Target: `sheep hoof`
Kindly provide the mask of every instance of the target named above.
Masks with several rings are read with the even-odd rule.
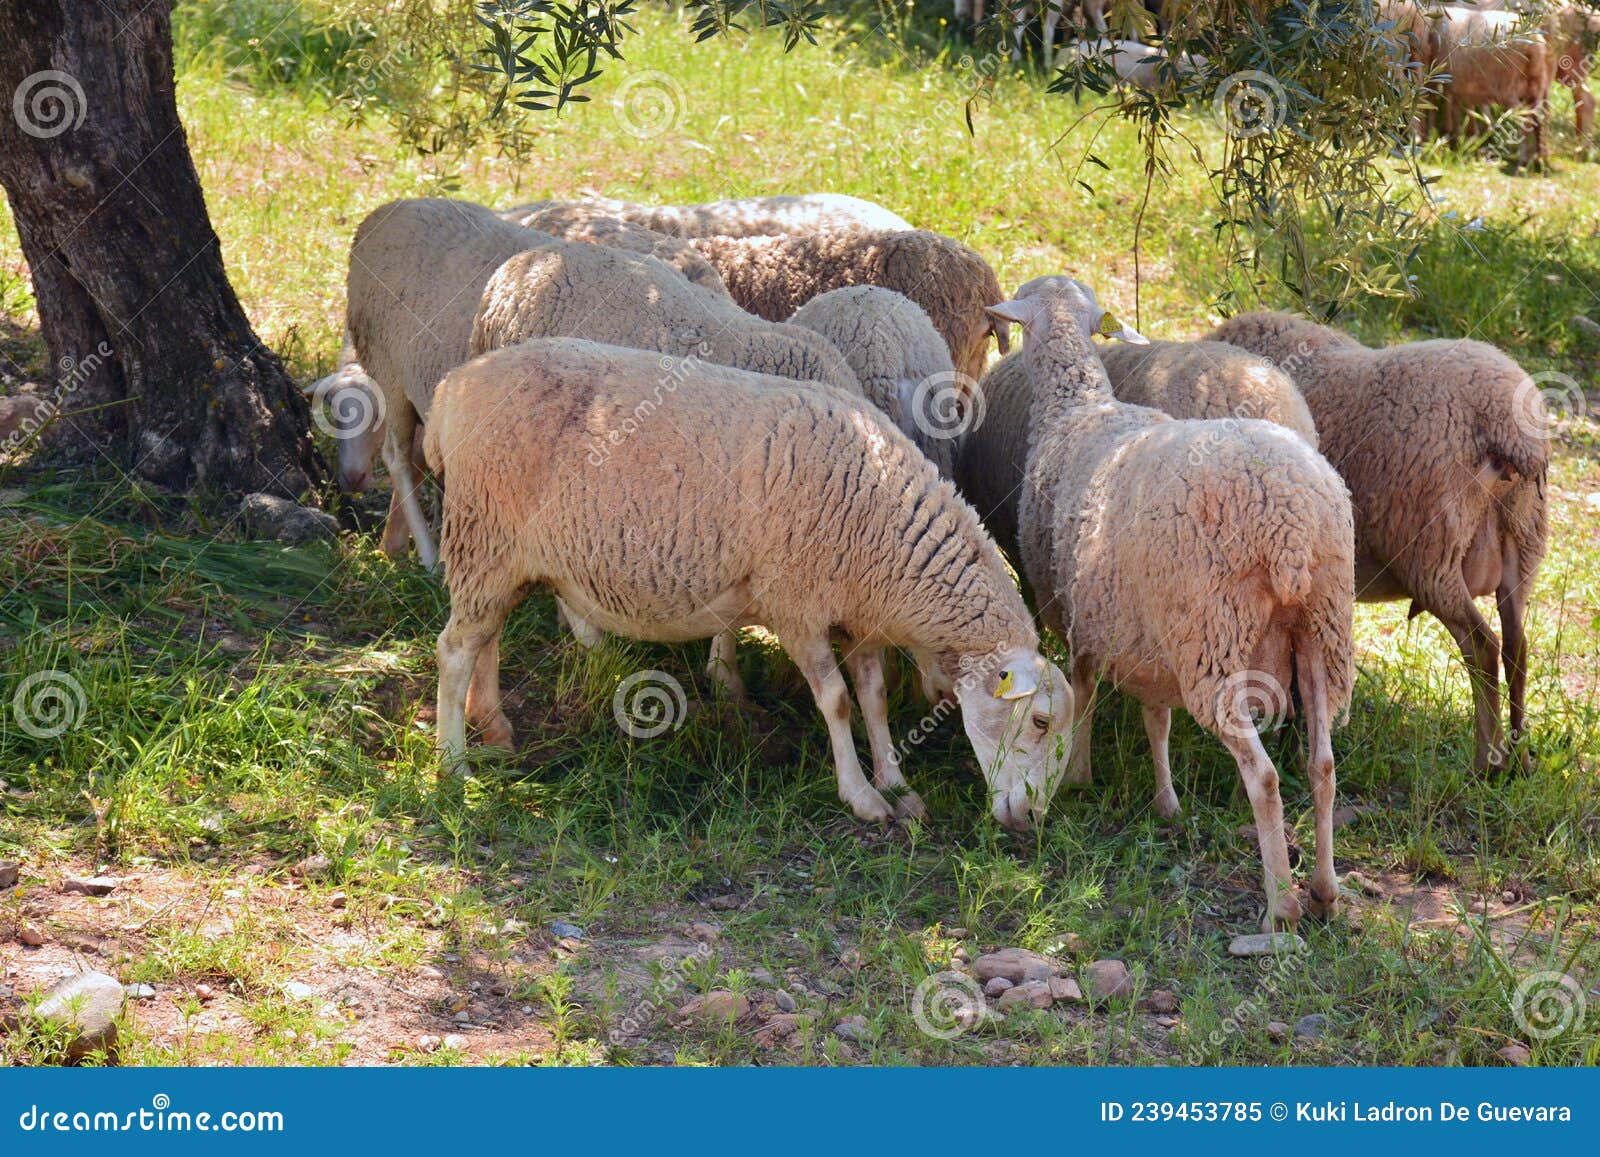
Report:
[[[1339,898],[1336,888],[1333,896],[1329,899],[1323,899],[1317,895],[1314,886],[1307,902],[1307,908],[1311,916],[1320,920],[1332,920],[1338,916]]]
[[[894,802],[894,809],[896,817],[901,820],[908,820],[912,819],[924,821],[928,818],[928,812],[926,806],[918,794],[913,791],[906,790],[897,796]]]
[[[1291,894],[1280,898],[1275,904],[1269,903],[1268,910],[1262,921],[1262,928],[1264,932],[1292,931],[1296,929],[1301,918],[1301,908],[1298,898]]]
[[[895,811],[876,790],[869,787],[846,801],[858,819],[864,822],[888,825],[894,823]]]
[[[1159,817],[1165,819],[1172,819],[1181,816],[1181,806],[1175,792],[1169,791],[1158,794],[1154,802],[1154,807]]]
[[[488,747],[502,748],[509,751],[514,747],[512,726],[504,713],[500,712],[490,723],[483,727],[480,736],[481,744]]]

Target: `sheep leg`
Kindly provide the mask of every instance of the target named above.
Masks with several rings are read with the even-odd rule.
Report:
[[[428,570],[434,569],[438,560],[438,552],[418,496],[421,480],[412,471],[412,441],[417,418],[415,411],[408,404],[391,407],[384,437],[383,458],[391,479],[391,519],[394,507],[394,494],[398,494],[404,521],[416,543],[420,562]],[[390,540],[386,529],[385,544]]]
[[[1098,680],[1097,673],[1087,661],[1074,660],[1071,686],[1074,694],[1074,709],[1070,752],[1064,782],[1087,786],[1093,782],[1090,755],[1092,724]]]
[[[1505,756],[1505,740],[1501,725],[1499,701],[1499,657],[1497,640],[1463,585],[1453,608],[1433,611],[1456,641],[1468,670],[1473,692],[1475,715],[1475,770],[1503,767]]]
[[[391,558],[397,558],[404,554],[410,544],[411,538],[410,528],[404,512],[402,495],[400,487],[392,486],[381,545],[383,553]]]
[[[1181,813],[1181,805],[1173,788],[1169,758],[1169,737],[1171,713],[1170,708],[1145,706],[1142,713],[1145,730],[1151,746],[1155,769],[1157,789],[1154,804],[1157,814],[1163,818],[1173,818]]]
[[[893,794],[895,814],[899,818],[927,819],[927,809],[918,795],[910,790],[900,768],[900,754],[893,741],[888,721],[887,692],[881,648],[866,648],[847,651],[845,659],[866,726],[873,762],[873,784],[879,791]]]
[[[1587,141],[1592,130],[1596,106],[1596,99],[1588,87],[1586,77],[1575,82],[1572,87],[1575,106],[1575,131],[1580,140]]]
[[[747,689],[737,666],[737,632],[731,627],[716,634],[711,641],[710,652],[705,673],[721,687],[727,696],[736,701],[743,702],[747,700]]]
[[[477,655],[465,702],[466,719],[481,729],[481,740],[483,744],[512,750],[513,746],[513,734],[511,724],[501,708],[498,655],[500,632],[496,631],[482,646]]]
[[[1219,720],[1218,736],[1235,759],[1253,811],[1263,865],[1267,908],[1262,924],[1264,930],[1269,932],[1282,928],[1293,929],[1301,915],[1288,857],[1278,773],[1262,744],[1250,715],[1241,704],[1234,703],[1224,706],[1224,718]]]
[[[441,758],[441,776],[465,772],[465,737],[466,703],[480,652],[491,639],[497,639],[504,618],[503,614],[495,618],[467,617],[458,612],[453,612],[438,640],[438,666],[439,678],[436,722],[437,740]]]
[[[576,641],[588,651],[600,647],[604,636],[602,631],[572,610],[564,600],[557,596],[556,605],[558,621],[568,629]]]
[[[861,770],[850,725],[851,707],[847,685],[839,670],[830,644],[824,635],[791,641],[780,634],[780,640],[803,674],[828,727],[833,754],[840,798],[862,821],[885,823],[893,822],[895,812],[879,793],[868,783]]]
[[[1524,627],[1526,590],[1518,561],[1514,555],[1506,561],[1503,580],[1496,593],[1497,608],[1501,629],[1501,656],[1506,676],[1510,728],[1508,737],[1513,746],[1524,744],[1526,729],[1525,693],[1527,674],[1528,648]],[[1522,773],[1527,774],[1533,771],[1533,758],[1526,747],[1520,747],[1518,757]]]
[[[1310,889],[1309,910],[1316,917],[1328,919],[1336,916],[1338,907],[1338,880],[1333,861],[1333,813],[1336,794],[1336,781],[1330,734],[1331,724],[1324,657],[1317,644],[1309,643],[1296,648],[1296,669],[1302,703],[1305,711],[1309,745],[1309,776],[1312,786],[1315,820],[1315,862]]]

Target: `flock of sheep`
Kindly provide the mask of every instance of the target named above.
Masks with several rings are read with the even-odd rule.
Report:
[[[1592,55],[1600,39],[1600,14],[1591,9],[1549,0],[1377,0],[1378,13],[1387,24],[1399,62],[1419,77],[1434,76],[1439,96],[1429,125],[1417,124],[1419,136],[1429,127],[1456,141],[1466,131],[1468,114],[1500,108],[1522,112],[1524,125],[1520,163],[1528,164],[1544,156],[1544,120],[1552,87],[1556,82],[1572,90],[1577,135],[1587,139],[1593,124],[1595,101],[1587,86]],[[1107,0],[1027,0],[1014,4],[1013,59],[1022,58],[1029,21],[1037,18],[1039,43],[1045,60],[1052,59],[1064,17],[1073,16],[1086,37],[1059,50],[1104,58],[1123,82],[1154,90],[1204,68],[1204,59],[1186,55],[1169,63],[1160,45],[1108,36]],[[1158,37],[1187,16],[1186,9],[1205,9],[1189,0],[1145,0],[1149,25]],[[957,23],[983,21],[984,0],[953,0]]]
[[[660,208],[608,201],[538,203],[502,212],[454,199],[386,203],[360,223],[350,254],[346,348],[340,369],[313,389],[347,419],[340,443],[342,484],[363,487],[379,440],[393,487],[384,547],[443,561],[452,613],[438,641],[438,743],[447,769],[463,761],[468,720],[491,745],[512,743],[498,688],[498,640],[507,615],[531,585],[549,586],[574,637],[593,647],[605,632],[661,642],[712,638],[709,674],[738,696],[737,630],[767,627],[802,671],[828,726],[841,800],[867,822],[926,814],[905,780],[887,716],[884,652],[908,652],[929,698],[958,707],[1000,824],[1019,831],[1040,820],[1061,781],[1089,782],[1090,723],[1101,680],[1140,699],[1156,765],[1158,812],[1179,811],[1166,751],[1171,708],[1183,707],[1234,754],[1255,815],[1265,869],[1267,928],[1293,926],[1302,913],[1288,859],[1277,774],[1254,717],[1286,714],[1294,690],[1306,725],[1317,835],[1310,908],[1331,914],[1338,901],[1331,842],[1335,781],[1329,730],[1351,700],[1353,602],[1408,598],[1451,630],[1471,673],[1478,768],[1524,760],[1525,602],[1544,551],[1548,423],[1538,385],[1495,347],[1440,339],[1373,350],[1334,330],[1278,312],[1237,316],[1201,341],[1151,343],[1113,319],[1081,281],[1040,277],[1008,296],[975,251],[853,197],[808,194]],[[441,552],[421,506],[418,444],[443,493]],[[859,760],[839,646],[872,751],[870,781]],[[1052,631],[1071,658],[1067,676],[1041,656],[1038,623]],[[1504,646],[1473,600],[1497,597]],[[985,371],[991,337],[1005,353],[1012,324],[1024,343]],[[1501,723],[1499,665],[1509,686],[1510,736]]]

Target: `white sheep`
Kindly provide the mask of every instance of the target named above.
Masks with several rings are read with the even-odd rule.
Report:
[[[1301,912],[1288,860],[1277,774],[1252,715],[1285,715],[1292,680],[1299,686],[1311,743],[1310,770],[1316,816],[1316,863],[1311,886],[1313,912],[1331,916],[1339,898],[1331,844],[1335,785],[1329,727],[1349,703],[1352,684],[1353,531],[1349,497],[1337,474],[1297,433],[1259,420],[1176,420],[1158,411],[1117,401],[1088,334],[1120,332],[1085,285],[1054,281],[1033,295],[994,306],[996,316],[1025,326],[1024,353],[1034,388],[1032,430],[1019,510],[1022,561],[1043,619],[1071,649],[1075,720],[1068,779],[1088,782],[1090,730],[1097,681],[1103,677],[1140,700],[1155,760],[1158,813],[1178,812],[1166,747],[1171,707],[1183,706],[1234,755],[1255,815],[1265,873],[1267,929],[1296,924]]]
[[[996,274],[978,253],[956,240],[926,231],[846,229],[791,236],[697,238],[692,244],[715,265],[735,303],[758,316],[775,321],[788,318],[804,303],[826,291],[856,285],[875,285],[898,291],[920,305],[946,341],[956,370],[975,383],[984,371],[991,334],[998,340],[1002,354],[1009,349],[1007,329],[994,323],[983,310],[1002,296]]]
[[[961,387],[945,342],[921,308],[902,294],[876,286],[855,286],[829,291],[810,300],[794,313],[788,323],[817,332],[840,350],[857,378],[864,396],[879,408],[934,462],[943,476],[951,477],[954,441],[965,417],[962,408],[973,401]]]
[[[1500,644],[1473,599],[1495,594],[1502,631],[1512,742],[1524,736],[1527,650],[1522,616],[1547,545],[1546,477],[1549,455],[1549,421],[1539,384],[1502,352],[1485,342],[1435,339],[1374,350],[1328,327],[1282,313],[1258,312],[1231,319],[1209,335],[1269,357],[1292,374],[1315,418],[1323,452],[1351,489],[1356,512],[1357,599],[1364,601],[1412,600],[1411,614],[1428,611],[1444,624],[1460,648],[1473,686],[1477,768],[1502,765],[1507,753],[1499,702]],[[1531,756],[1522,750],[1522,767],[1531,767]]]
[[[1066,64],[1066,54],[1071,53],[1104,61],[1109,64],[1122,84],[1130,84],[1150,92],[1157,92],[1171,86],[1171,78],[1191,76],[1204,66],[1205,58],[1185,53],[1174,61],[1161,49],[1134,40],[1102,38],[1089,41],[1082,41],[1063,49],[1057,59],[1058,66]]]
[[[544,201],[530,203],[522,209],[542,210],[553,206],[589,208],[667,236],[680,238],[735,237],[806,233],[861,228],[883,231],[912,229],[910,224],[888,209],[856,197],[839,194],[802,194],[728,199],[677,206],[653,206],[606,198],[590,198],[577,202]]]
[[[397,495],[390,512],[399,511],[425,566],[433,566],[437,554],[420,505],[407,453],[417,422],[426,420],[434,388],[445,372],[492,345],[530,335],[583,334],[657,348],[661,352],[716,360],[730,358],[768,371],[856,386],[840,353],[810,331],[767,324],[742,313],[726,297],[690,283],[675,270],[651,258],[584,243],[570,243],[509,223],[482,205],[446,199],[394,201],[374,211],[359,226],[351,249],[347,317],[359,363],[382,390],[387,423],[383,456]],[[515,269],[543,277],[538,286],[518,293],[506,262],[520,253],[530,257]],[[480,316],[491,281],[496,294]],[[384,541],[405,540],[390,528]]]
[[[881,651],[895,645],[923,655],[951,680],[999,822],[1020,830],[1043,817],[1056,784],[1072,700],[1061,673],[1040,656],[1036,631],[1000,557],[974,515],[919,451],[874,408],[837,390],[697,362],[686,388],[663,390],[659,354],[557,338],[508,346],[452,371],[439,387],[426,433],[427,460],[450,480],[444,499],[443,552],[452,613],[439,639],[438,739],[447,767],[463,759],[466,718],[508,733],[497,695],[497,643],[503,622],[529,585],[545,584],[590,623],[632,638],[682,642],[756,624],[770,628],[806,677],[829,728],[841,799],[864,821],[926,814],[921,801],[906,789],[887,721]],[[841,638],[861,705],[873,759],[873,784],[861,772],[850,725],[851,704],[829,640]],[[598,441],[611,451],[596,461],[589,448]]]
[[[1318,436],[1308,408],[1291,378],[1265,359],[1221,342],[1155,342],[1144,344],[1121,343],[1100,347],[1100,358],[1119,401],[1155,408],[1179,419],[1251,418],[1274,422],[1296,431],[1315,449]],[[980,382],[981,416],[961,437],[956,454],[956,481],[1005,552],[1016,559],[1018,504],[1029,439],[1032,392],[1025,357],[1018,350],[995,364]],[[1017,290],[1017,297],[1028,297],[1048,285],[1071,280],[1060,277],[1038,278]]]

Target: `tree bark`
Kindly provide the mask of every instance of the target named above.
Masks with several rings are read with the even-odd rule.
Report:
[[[174,489],[273,493],[296,498],[326,477],[308,433],[309,406],[275,354],[257,338],[228,280],[176,106],[169,0],[0,0],[0,174],[33,278],[42,332],[58,372],[53,395],[62,416],[49,435],[55,450],[81,457],[103,453],[125,469]]]

